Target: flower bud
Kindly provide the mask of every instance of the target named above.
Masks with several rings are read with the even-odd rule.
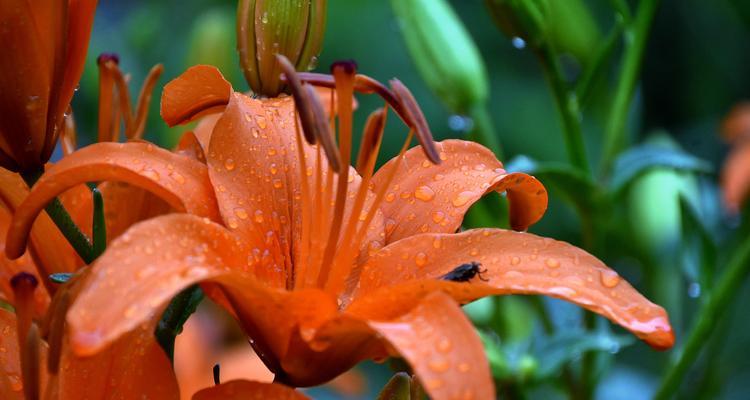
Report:
[[[392,6],[400,25],[405,42],[415,64],[422,77],[432,91],[454,112],[465,113],[473,106],[484,103],[488,97],[488,80],[483,61],[475,44],[458,17],[446,0],[392,0]]]
[[[290,60],[298,71],[306,71],[314,68],[317,62],[317,57],[321,49],[325,24],[326,0],[239,0],[237,14],[237,41],[240,63],[247,82],[255,94],[271,97],[278,95],[284,89],[280,77],[281,70],[276,58],[276,54],[281,54]]]
[[[97,0],[38,2],[9,1],[0,1],[0,40],[7,55],[0,62],[0,167],[19,172],[39,171],[51,155],[64,124],[64,116],[82,73]]]
[[[543,41],[546,35],[547,21],[547,16],[550,14],[549,5],[546,0],[485,0],[486,5],[490,12],[497,26],[508,36],[512,38],[518,37],[527,42],[535,45]]]

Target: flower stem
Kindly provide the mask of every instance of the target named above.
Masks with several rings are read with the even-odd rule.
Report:
[[[93,204],[93,221],[92,228],[93,244],[92,249],[94,257],[97,258],[103,253],[106,248],[106,225],[104,213],[104,206],[102,192],[97,188],[92,188]]]
[[[167,307],[157,325],[154,333],[158,342],[172,363],[174,360],[174,346],[176,337],[182,332],[185,323],[192,313],[193,314],[204,297],[204,293],[197,284],[187,288],[175,296]]]
[[[486,104],[472,106],[468,112],[468,116],[473,120],[474,126],[470,133],[470,139],[483,145],[490,149],[495,154],[498,159],[503,160],[503,154],[502,147],[496,133],[493,122]]]
[[[695,320],[696,321],[688,336],[684,346],[676,362],[671,365],[665,374],[660,387],[654,396],[654,400],[665,400],[670,398],[679,388],[686,373],[697,357],[716,325],[716,321],[721,316],[729,303],[734,297],[750,270],[750,237],[746,237],[733,255],[728,264],[725,271],[719,279],[711,293],[709,298],[702,306]]]
[[[557,56],[549,44],[545,43],[538,49],[537,54],[541,61],[546,77],[550,84],[563,127],[564,139],[570,163],[585,173],[590,175],[591,170],[587,159],[581,124],[581,118],[578,100],[575,91],[571,90],[566,82]]]
[[[86,264],[92,263],[96,259],[90,239],[81,231],[65,209],[59,199],[55,198],[46,206],[45,210],[58,228],[77,253]],[[38,179],[42,175],[43,171],[34,171],[20,174],[30,189]]]
[[[622,64],[615,91],[615,95],[604,132],[604,152],[602,160],[602,170],[607,172],[624,143],[624,136],[627,117],[635,90],[642,63],[646,43],[651,25],[661,0],[641,0],[633,22],[625,31],[624,37],[625,47]]]

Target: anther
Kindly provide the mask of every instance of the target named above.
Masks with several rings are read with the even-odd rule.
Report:
[[[119,64],[119,58],[118,54],[114,53],[101,53],[97,58],[97,65],[101,65],[109,61],[111,61],[115,63],[115,64]]]
[[[213,380],[215,385],[219,385],[221,384],[220,373],[220,364],[218,363],[213,366],[212,372],[213,374]]]
[[[441,161],[435,145],[433,137],[426,120],[418,104],[412,94],[406,86],[397,79],[393,79],[389,82],[394,93],[398,99],[409,119],[413,125],[412,126],[425,154],[433,164],[440,164]]]
[[[341,69],[348,74],[355,74],[357,70],[357,65],[355,61],[350,59],[351,60],[343,60],[335,61],[331,66],[331,73],[333,73],[337,70]]]
[[[287,58],[281,54],[277,54],[276,58],[280,65],[287,84],[288,85],[294,99],[295,105],[299,113],[304,136],[307,142],[314,145],[316,141],[316,136],[314,132],[315,127],[313,114],[309,104],[310,100],[302,87],[302,83],[298,77],[295,68]]]
[[[330,124],[320,99],[318,96],[314,87],[310,85],[302,85],[309,100],[309,109],[313,116],[313,128],[312,130],[316,137],[316,139],[323,147],[332,169],[336,172],[342,172],[342,167],[341,154],[331,134]]]

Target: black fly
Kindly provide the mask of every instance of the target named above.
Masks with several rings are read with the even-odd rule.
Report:
[[[482,264],[476,261],[471,261],[471,262],[462,264],[456,267],[451,271],[440,277],[439,279],[457,282],[468,282],[476,276],[481,280],[486,282],[490,280],[482,276],[482,273],[486,273],[488,269],[480,270]]]

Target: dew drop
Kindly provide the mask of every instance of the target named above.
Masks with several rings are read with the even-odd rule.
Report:
[[[243,219],[243,220],[248,218],[248,214],[247,211],[243,208],[236,208],[234,211],[235,214],[238,218]]]
[[[263,210],[256,210],[254,214],[254,218],[255,222],[260,223],[262,223],[264,220]]]
[[[425,253],[421,252],[416,254],[415,259],[415,264],[419,267],[426,265],[428,261],[428,257]]]
[[[235,229],[238,227],[238,223],[237,219],[233,217],[229,217],[227,220],[227,223],[230,228]]]
[[[460,207],[464,205],[470,201],[475,195],[475,193],[470,191],[465,191],[460,193],[452,200],[452,204],[456,207]]]
[[[267,125],[267,122],[265,117],[259,115],[255,115],[255,120],[258,126],[262,129],[266,129]]]
[[[444,175],[440,174],[436,174],[433,176],[433,180],[435,181],[439,181],[444,179],[445,177]]]
[[[445,219],[445,213],[444,213],[441,211],[435,211],[433,212],[432,213],[432,219],[435,223],[439,223]]]
[[[557,259],[549,258],[545,261],[546,266],[550,268],[557,268],[560,266],[560,262]]]
[[[227,158],[224,163],[224,165],[227,171],[231,171],[234,170],[236,165],[234,160],[231,158]]]
[[[449,352],[452,348],[452,343],[449,339],[445,338],[443,338],[438,342],[437,346],[437,350],[441,352],[445,353]]]
[[[394,193],[387,193],[385,197],[385,201],[390,203],[394,201],[396,196],[395,195]]]
[[[457,369],[461,372],[468,372],[470,369],[470,365],[467,363],[463,362],[459,364],[458,363]]]
[[[618,285],[621,279],[618,274],[614,271],[606,269],[608,270],[600,270],[600,280],[603,286],[609,288],[613,288]]]
[[[446,360],[441,358],[437,359],[434,359],[429,362],[428,365],[431,370],[438,373],[446,372],[450,367],[450,363]]]
[[[180,174],[176,172],[172,172],[171,176],[176,182],[180,184],[184,184],[185,182],[185,178]]]
[[[435,192],[428,186],[420,186],[415,190],[414,194],[415,198],[416,198],[422,201],[427,202],[431,201],[434,197],[435,196]]]
[[[521,259],[519,257],[515,256],[514,255],[511,259],[511,265],[516,265],[520,264]]]
[[[442,244],[441,238],[437,237],[433,240],[433,248],[437,249],[441,248]]]
[[[274,179],[273,182],[273,187],[278,189],[283,187],[283,183],[282,180],[278,179]]]
[[[143,175],[155,181],[158,181],[159,179],[159,175],[156,171],[150,170],[145,170],[144,172],[143,170]]]

